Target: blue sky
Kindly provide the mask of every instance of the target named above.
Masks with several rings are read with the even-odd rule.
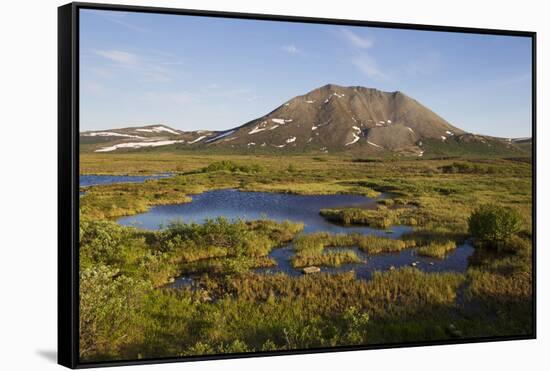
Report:
[[[278,22],[91,10],[81,10],[80,29],[81,83],[80,107],[82,131],[162,123],[183,130],[211,129],[219,130],[237,126],[267,113],[289,99],[329,83],[347,86],[358,85],[389,91],[399,90],[416,99],[456,126],[471,132],[506,137],[531,136],[531,42],[529,38],[359,27]]]

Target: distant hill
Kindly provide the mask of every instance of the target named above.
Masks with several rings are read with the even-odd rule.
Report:
[[[80,136],[81,147],[84,151],[107,152],[116,152],[160,147],[175,150],[201,150],[242,153],[320,153],[349,152],[354,154],[371,155],[397,154],[406,156],[483,154],[510,155],[527,154],[530,150],[526,144],[531,138],[514,139],[500,138],[470,134],[454,126],[414,99],[400,92],[386,92],[358,86],[346,87],[328,84],[303,95],[292,98],[264,116],[226,131],[209,131],[203,130],[183,132],[162,124],[101,131],[82,132]]]
[[[532,152],[532,138],[514,138],[509,140],[513,143],[520,148],[526,151]]]

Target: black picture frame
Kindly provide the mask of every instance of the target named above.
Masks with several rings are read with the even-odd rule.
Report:
[[[515,340],[536,339],[536,150],[537,146],[536,125],[536,104],[537,100],[536,77],[536,32],[478,28],[452,27],[431,25],[340,19],[336,19],[213,11],[74,2],[58,8],[58,320],[58,363],[69,368],[84,368],[106,366],[133,365],[235,358],[302,354],[359,350],[457,344]],[[79,228],[79,28],[79,12],[82,9],[108,10],[117,11],[245,19],[371,27],[495,35],[518,36],[530,38],[532,47],[532,153],[533,179],[532,185],[533,205],[532,211],[533,229],[533,259],[532,263],[533,301],[532,311],[533,319],[532,333],[528,335],[435,341],[425,341],[367,346],[349,346],[301,350],[179,357],[84,363],[80,362],[78,349],[79,323],[79,250],[78,242]]]

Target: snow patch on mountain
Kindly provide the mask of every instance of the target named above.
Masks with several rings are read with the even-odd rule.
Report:
[[[157,126],[149,128],[144,128],[136,129],[135,131],[145,132],[156,133],[167,132],[172,134],[179,135],[180,133],[173,130],[169,128],[162,126]]]
[[[360,138],[357,134],[353,133],[352,132],[353,138],[353,140],[345,144],[345,146],[346,146],[356,143]]]
[[[263,131],[268,129],[266,128],[261,128],[258,126],[257,126],[247,134],[249,134],[249,135],[257,133]]]
[[[135,135],[126,134],[113,132],[106,131],[104,132],[99,132],[83,133],[82,136],[88,136],[93,137],[97,136],[102,137],[124,137],[138,139],[145,139],[144,137]]]
[[[286,123],[294,121],[291,119],[285,119],[275,118],[270,119],[277,124],[284,125]]]
[[[187,142],[190,144],[193,144],[198,142],[202,140],[208,136],[199,136],[199,137],[192,141]]]
[[[166,140],[162,141],[142,142],[137,142],[121,143],[111,146],[98,149],[94,152],[110,152],[122,148],[130,148],[135,149],[145,147],[153,147],[164,146],[173,144],[178,143],[183,143],[183,140]]]

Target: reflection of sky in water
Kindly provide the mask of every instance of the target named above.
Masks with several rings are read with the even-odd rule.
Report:
[[[157,229],[171,221],[176,220],[201,223],[208,219],[223,217],[233,220],[239,219],[252,220],[266,218],[278,221],[288,220],[305,224],[304,233],[323,231],[334,233],[351,233],[372,234],[397,238],[413,229],[408,226],[394,226],[387,230],[383,230],[360,226],[347,227],[328,222],[318,214],[321,208],[356,207],[366,208],[375,205],[375,200],[367,197],[354,195],[298,195],[262,192],[242,192],[234,190],[216,190],[193,196],[193,201],[189,203],[155,206],[145,213],[119,219],[120,224],[149,229]],[[358,255],[362,263],[346,264],[339,267],[321,267],[321,271],[329,273],[354,272],[358,278],[369,279],[374,271],[382,271],[414,264],[418,269],[428,272],[456,271],[461,272],[466,270],[469,256],[473,253],[473,247],[467,242],[450,253],[443,260],[418,256],[415,249],[407,249],[397,253],[369,255],[355,247],[347,248],[327,248],[324,252],[352,250]],[[276,261],[278,266],[256,269],[256,273],[273,274],[282,273],[294,276],[302,275],[302,268],[292,268],[290,260],[294,253],[292,243],[284,247],[275,249],[268,255]],[[176,280],[171,286],[178,287],[191,285],[193,281],[190,277],[184,276]]]
[[[345,227],[328,222],[318,214],[321,208],[356,207],[366,207],[374,205],[375,201],[367,197],[355,195],[301,195],[261,192],[242,192],[234,190],[216,190],[192,196],[193,201],[189,203],[155,206],[145,213],[119,219],[119,223],[123,225],[134,225],[141,228],[152,229],[157,229],[162,225],[166,225],[169,221],[178,220],[185,222],[203,222],[207,219],[222,217],[234,220],[238,219],[253,220],[264,218],[279,221],[289,220],[295,222],[304,222],[304,233],[323,231],[334,233],[356,233],[386,235],[397,237],[412,228],[404,226],[396,226],[391,228],[393,234],[387,234],[387,231],[360,226]]]
[[[415,249],[407,249],[397,253],[389,253],[369,255],[356,247],[346,248],[326,248],[325,253],[332,251],[342,251],[351,250],[355,252],[362,262],[361,263],[345,264],[338,267],[321,267],[321,272],[334,274],[348,272],[354,272],[357,278],[369,280],[375,271],[386,271],[392,269],[396,269],[414,264],[417,269],[426,272],[464,272],[468,266],[468,258],[474,251],[473,246],[468,243],[464,243],[451,252],[443,259],[438,259],[427,257],[417,255]],[[277,266],[255,269],[254,272],[261,274],[284,274],[297,277],[303,275],[302,268],[294,268],[291,264],[291,259],[294,254],[292,243],[286,246],[272,250],[269,256],[276,262]],[[193,287],[194,279],[188,276],[181,276],[168,286],[174,288],[189,287]]]
[[[381,271],[406,266],[410,266],[413,262],[417,268],[427,272],[431,272],[452,271],[461,272],[466,270],[468,263],[468,258],[473,252],[473,247],[469,244],[463,244],[453,251],[449,253],[445,259],[436,259],[417,255],[415,249],[407,249],[397,253],[390,253],[371,255],[365,253],[356,247],[350,248],[329,248],[325,249],[325,253],[332,251],[340,251],[353,250],[363,263],[346,264],[336,267],[321,267],[321,272],[336,273],[355,271],[357,278],[362,278],[369,279],[374,271],[378,270]],[[257,269],[256,272],[269,274],[284,273],[295,276],[303,274],[301,268],[292,268],[290,259],[294,254],[292,245],[282,248],[273,250],[269,256],[277,262],[277,266],[273,267]]]
[[[159,175],[141,176],[115,175],[80,175],[79,180],[81,188],[82,187],[97,185],[102,185],[120,183],[140,183],[145,181],[149,179],[156,179],[170,177],[170,174],[157,174]]]

